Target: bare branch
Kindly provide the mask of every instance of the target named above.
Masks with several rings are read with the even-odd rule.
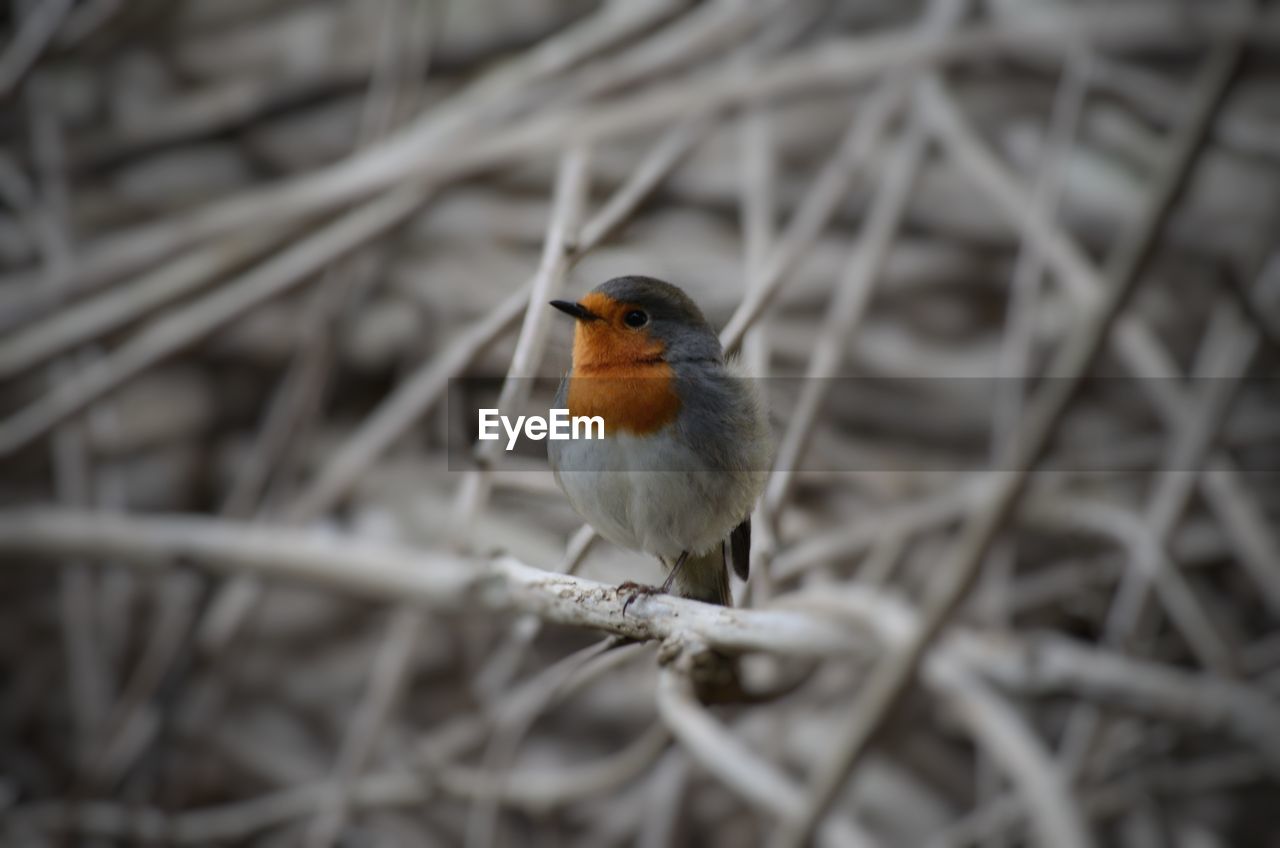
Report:
[[[1141,269],[1176,200],[1184,188],[1208,126],[1228,91],[1241,51],[1235,44],[1216,49],[1199,78],[1191,113],[1141,224],[1117,265],[1111,285],[1100,302],[1077,324],[1047,371],[1052,379],[1033,399],[1025,421],[1003,467],[1013,469],[995,479],[985,502],[964,526],[954,554],[941,570],[942,578],[931,593],[925,617],[907,647],[891,661],[880,665],[868,684],[868,691],[837,746],[838,755],[822,770],[805,813],[783,839],[783,844],[803,845],[882,724],[906,692],[925,653],[967,595],[998,532],[1012,512],[1027,483],[1028,473],[1047,448],[1088,370],[1101,351],[1115,321],[1139,281]],[[924,100],[936,104],[946,102],[940,85],[934,81],[925,83]]]

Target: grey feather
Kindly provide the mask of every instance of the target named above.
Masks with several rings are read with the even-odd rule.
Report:
[[[731,560],[734,571],[740,579],[746,581],[749,576],[749,558],[751,543],[751,521],[749,517],[744,520],[731,532],[730,537]]]
[[[691,554],[675,581],[680,595],[714,603],[730,605],[728,563],[744,581],[749,573],[750,515],[767,476],[772,446],[767,420],[753,386],[723,354],[717,337],[691,299],[676,287],[648,278],[623,276],[597,288],[615,299],[650,310],[651,332],[665,343],[663,358],[671,367],[681,410],[676,422],[641,438],[622,432],[597,441],[548,441],[548,458],[556,479],[577,511],[604,537],[621,546],[658,556],[669,568],[682,551]],[[567,406],[567,380],[562,380],[556,398],[557,407]]]

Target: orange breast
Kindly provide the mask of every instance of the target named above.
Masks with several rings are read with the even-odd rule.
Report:
[[[664,362],[616,366],[600,369],[588,369],[584,374],[576,366],[574,376],[570,378],[567,396],[570,416],[601,416],[605,423],[605,432],[610,435],[620,432],[642,435],[654,432],[671,423],[679,412],[680,400],[675,391],[670,367]]]
[[[598,415],[604,419],[604,433],[611,434],[621,432],[643,436],[670,425],[680,410],[680,400],[672,380],[671,367],[665,363],[642,363],[633,365],[620,365],[605,369],[589,369],[583,374],[576,367],[568,385],[568,415]]]
[[[592,292],[580,302],[598,316],[599,320],[577,323],[573,351],[573,375],[570,379],[567,396],[570,415],[600,416],[604,418],[606,434],[625,432],[641,435],[659,430],[674,420],[680,408],[680,400],[674,389],[672,369],[663,359],[664,344],[646,331],[629,330],[623,326],[622,317],[631,306],[615,301],[600,293]]]

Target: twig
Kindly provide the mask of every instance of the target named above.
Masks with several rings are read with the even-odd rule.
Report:
[[[1237,273],[1227,273],[1227,278],[1230,294],[1239,302],[1240,307],[1264,342],[1274,352],[1280,352],[1280,321],[1268,307],[1265,298],[1265,293],[1251,289]],[[1259,276],[1265,280],[1280,277],[1280,253],[1273,252],[1264,257],[1262,270]],[[1280,220],[1280,208],[1272,218],[1272,222]]]
[[[1207,379],[1196,414],[1175,432],[1165,465],[1167,470],[1148,502],[1144,518],[1146,539],[1134,548],[1135,568],[1126,571],[1106,616],[1103,635],[1107,643],[1123,645],[1132,638],[1144,610],[1151,584],[1164,589],[1162,599],[1203,664],[1225,673],[1234,672],[1233,652],[1224,642],[1209,617],[1195,601],[1194,593],[1180,582],[1167,579],[1178,572],[1170,567],[1163,550],[1176,522],[1187,507],[1199,468],[1224,420],[1249,363],[1259,343],[1258,334],[1250,332],[1224,303],[1211,320],[1205,343],[1204,363],[1200,377]],[[1094,711],[1078,710],[1069,719],[1063,741],[1063,757],[1074,771],[1083,767],[1096,734],[1099,718]]]
[[[250,191],[214,203],[174,221],[148,225],[85,246],[76,265],[57,278],[55,286],[64,296],[144,268],[195,244],[231,232],[307,218],[405,182],[410,173],[402,171],[380,184],[368,182],[368,177],[386,164],[401,162],[406,154],[417,154],[432,162],[431,173],[439,166],[457,176],[456,165],[468,162],[475,166],[508,143],[482,145],[477,150],[463,138],[467,131],[516,104],[527,86],[554,75],[665,17],[675,6],[674,0],[652,0],[604,7],[553,37],[542,41],[522,55],[502,65],[396,134],[396,146],[380,145],[333,166],[266,189]],[[10,315],[27,317],[31,307],[20,298],[15,303],[0,298],[0,318]],[[23,277],[3,280],[0,291],[26,292]],[[426,171],[416,175],[418,184],[430,179]]]
[[[144,228],[86,247],[80,263],[58,282],[65,291],[138,270],[196,243],[241,228],[288,221],[327,210],[409,180],[436,184],[564,144],[569,137],[601,142],[640,132],[685,115],[837,85],[849,86],[890,69],[923,63],[939,63],[1000,51],[1060,52],[1073,36],[1124,47],[1176,43],[1200,43],[1208,36],[1236,36],[1262,41],[1275,37],[1269,17],[1264,24],[1251,16],[1222,14],[1171,21],[1165,15],[1136,14],[1106,9],[1016,27],[978,27],[941,38],[922,37],[912,32],[845,40],[770,63],[749,81],[722,75],[625,99],[614,105],[570,108],[538,118],[471,145],[452,134],[471,119],[468,107],[449,114],[451,120],[409,127],[393,140],[364,155],[276,187],[245,192],[170,223]],[[447,155],[438,146],[446,140],[452,143]],[[468,104],[489,102],[477,96]]]
[[[992,420],[990,450],[992,460],[997,461],[1004,445],[1015,435],[1025,402],[1025,381],[1035,373],[1037,321],[1041,305],[1041,290],[1045,270],[1042,257],[1024,243],[1020,246],[1012,278],[996,374],[998,382]],[[1091,60],[1086,48],[1082,48],[1068,58],[1058,83],[1049,120],[1045,150],[1039,166],[1032,197],[1046,218],[1053,220],[1061,202],[1065,172],[1064,161],[1076,138],[1090,80]],[[984,599],[985,613],[993,623],[1010,621],[1009,594],[1018,553],[1016,542],[1009,538],[995,548],[978,592]],[[994,795],[991,778],[994,771],[985,755],[978,765],[980,795],[984,799]]]
[[[532,378],[538,375],[546,345],[551,315],[546,303],[557,295],[571,262],[580,212],[589,187],[588,150],[574,146],[561,158],[541,261],[530,283],[530,295],[512,359],[495,404],[496,408],[506,410],[522,408],[532,389]],[[489,469],[501,450],[497,442],[483,444],[475,453],[481,467],[464,478],[457,494],[455,505],[457,539],[464,539],[474,517],[487,501],[490,486]]]
[[[982,495],[981,479],[969,479],[957,485],[912,502],[898,504],[888,509],[878,510],[844,527],[799,541],[782,551],[775,562],[775,578],[780,581],[790,580],[821,563],[855,556],[869,549],[885,536],[905,537],[942,526],[962,516]]]
[[[477,355],[508,329],[526,308],[532,279],[465,331],[447,348],[408,377],[332,454],[317,475],[292,504],[286,515],[292,522],[300,522],[320,514],[340,500],[363,472],[442,396],[449,382]],[[593,249],[638,206],[641,201],[684,156],[705,127],[701,118],[680,124],[662,137],[624,185],[620,186],[596,214],[583,225],[576,252],[583,255]],[[224,589],[214,605],[205,628],[206,646],[226,645],[257,597],[257,589],[250,583],[242,581]]]
[[[73,47],[81,43],[112,18],[124,4],[124,0],[89,0],[76,8],[69,14],[65,24],[57,35],[56,44],[59,48]]]
[[[17,331],[0,341],[0,379],[11,378],[65,351],[90,342],[124,326],[157,308],[183,297],[262,254],[275,245],[286,233],[277,231],[264,233],[255,232],[196,250],[177,258],[130,284],[117,287],[85,302],[72,305],[31,326]]]
[[[386,635],[374,657],[369,686],[358,706],[339,749],[338,761],[317,814],[307,832],[305,844],[314,848],[331,845],[340,834],[350,807],[351,788],[365,768],[368,758],[393,706],[397,702],[406,682],[407,670],[422,636],[424,623],[418,609],[403,607],[392,611]]]
[[[13,39],[0,56],[0,100],[6,99],[29,71],[53,38],[73,4],[73,0],[43,0],[32,5],[22,20]]]
[[[448,614],[465,608],[526,611],[549,622],[591,628],[637,640],[693,639],[716,650],[804,657],[863,655],[868,640],[897,645],[919,628],[918,617],[889,595],[852,586],[788,599],[787,607],[827,603],[836,617],[857,619],[856,628],[832,618],[797,613],[779,605],[767,610],[726,609],[670,596],[650,596],[632,605],[624,617],[615,587],[581,578],[534,569],[506,556],[486,562],[282,527],[191,517],[137,517],[61,509],[0,511],[0,552],[61,558],[90,554],[147,572],[170,569],[185,558],[218,572],[294,582],[381,602],[404,602]],[[953,633],[958,661],[971,663],[1005,687],[1032,694],[1075,689],[1083,697],[1104,697],[1153,714],[1227,730],[1256,742],[1265,740],[1268,728],[1280,719],[1280,709],[1244,686],[1079,646],[1062,639],[1023,645]],[[1280,770],[1279,747],[1271,756]]]
[[[1263,776],[1258,759],[1248,754],[1233,754],[1203,762],[1179,765],[1177,781],[1164,780],[1158,768],[1147,768],[1136,774],[1130,774],[1089,790],[1082,800],[1090,820],[1101,822],[1124,811],[1139,797],[1148,798],[1153,794],[1194,797],[1200,797],[1231,784],[1249,784]],[[928,848],[954,848],[981,843],[984,838],[1003,832],[1021,830],[1020,806],[1012,795],[1005,795],[978,809],[929,840]]]
[[[338,500],[361,472],[436,401],[447,385],[448,379],[458,373],[475,354],[508,328],[525,309],[532,280],[501,303],[496,309],[460,337],[455,344],[424,365],[396,390],[332,456],[315,480],[299,498],[290,512],[295,516],[310,516],[318,514]],[[686,153],[699,135],[701,120],[679,125],[661,138],[633,175],[590,220],[584,223],[575,254],[582,255],[592,250],[635,209],[639,203]]]
[[[1274,739],[1268,728],[1280,719],[1280,709],[1260,692],[1237,682],[1131,658],[1108,650],[1092,648],[1055,635],[1017,643],[954,627],[927,659],[925,678],[943,690],[954,670],[972,669],[999,687],[1029,697],[1059,693],[1134,710],[1146,715],[1233,734],[1245,745],[1256,747],[1265,757],[1271,770],[1280,773],[1280,740]],[[839,588],[793,595],[776,605],[777,609],[823,611],[849,618],[873,629],[876,639],[890,649],[904,646],[919,629],[921,614],[888,593],[849,585]]]
[[[495,611],[517,609],[551,622],[592,628],[633,639],[690,640],[727,652],[758,651],[781,656],[845,656],[865,650],[867,639],[891,645],[902,643],[919,630],[918,617],[885,594],[849,587],[791,599],[789,605],[809,609],[825,603],[841,618],[855,617],[856,630],[835,620],[788,610],[728,610],[674,597],[654,596],[634,604],[625,617],[615,589],[597,582],[535,570],[507,557],[484,563],[286,529],[194,518],[137,518],[51,509],[0,512],[0,551],[58,557],[92,554],[140,569],[169,568],[183,557],[218,571],[294,581],[384,602],[405,602],[446,613],[466,605]],[[1171,720],[1228,732],[1257,747],[1280,774],[1280,745],[1270,732],[1280,719],[1276,705],[1245,686],[1073,645],[1061,638],[1020,646],[958,632],[940,650],[1005,687],[1028,694],[1064,692],[1123,705]]]
[[[689,669],[669,666],[661,669],[657,691],[657,702],[660,715],[670,731],[699,763],[716,775],[727,786],[750,802],[781,817],[795,816],[802,807],[803,799],[801,787],[748,749],[713,718],[696,699]],[[846,816],[840,816],[832,819],[819,835],[823,845],[870,846],[877,843],[860,826]],[[688,662],[688,651],[676,663]]]
[[[368,687],[357,709],[356,716],[342,741],[328,802],[312,824],[306,842],[313,848],[325,848],[339,837],[347,816],[350,788],[364,769],[384,726],[406,683],[416,644],[421,638],[425,624],[419,611],[406,606],[393,614],[373,667]],[[576,224],[576,212],[586,185],[586,156],[584,151],[575,149],[566,155],[559,191],[565,211],[555,216],[544,261],[531,285],[531,298],[542,302],[549,288],[557,284],[564,269],[566,231]],[[544,311],[535,315],[528,313],[512,367],[533,369],[545,332]],[[476,506],[480,504],[478,491],[484,490],[484,481],[477,475],[470,475],[477,483]],[[498,402],[501,409],[516,404],[514,397]]]
[[[1004,767],[1028,810],[1041,844],[1057,846],[1089,846],[1095,844],[1061,770],[1055,767],[1051,755],[1013,708],[990,687],[963,671],[943,672],[948,679],[946,693],[958,706],[977,739],[984,744],[984,751]]]
[[[653,771],[644,805],[646,811],[653,809],[655,814],[647,816],[643,821],[637,841],[639,848],[665,848],[675,843],[676,828],[681,804],[689,785],[690,760],[682,750],[677,747],[669,751]]]
[[[395,441],[443,392],[450,378],[511,325],[519,316],[527,298],[526,289],[522,288],[506,298],[497,307],[466,330],[449,348],[409,377],[331,456],[321,471],[296,499],[285,516],[294,524],[319,514],[339,499],[356,480],[361,472]],[[241,579],[223,588],[215,599],[203,623],[201,641],[206,651],[217,654],[228,644],[257,600],[260,589],[251,580]]]
[[[509,775],[520,744],[540,714],[550,707],[553,701],[567,696],[571,691],[631,658],[634,653],[618,649],[618,641],[611,637],[572,654],[541,672],[531,682],[520,687],[519,696],[502,705],[501,714],[484,753],[484,768],[482,772],[498,790],[477,798],[468,815],[466,841],[470,846],[492,845],[497,835],[497,803],[505,787],[512,785]]]
[[[899,227],[927,145],[927,138],[918,115],[914,114],[894,148],[889,163],[883,172],[863,230],[851,250],[847,265],[815,343],[806,371],[800,395],[779,445],[773,469],[763,496],[763,505],[766,515],[777,515],[790,491],[817,418],[835,376],[839,372],[850,337],[867,309],[893,239]],[[910,81],[903,79],[897,84],[906,87]]]
[[[1149,587],[1154,585],[1170,617],[1180,632],[1200,655],[1206,658],[1205,666],[1220,673],[1231,671],[1231,652],[1186,580],[1170,562],[1164,550],[1165,540],[1143,517],[1100,500],[1051,496],[1030,498],[1027,509],[1028,518],[1043,525],[1056,524],[1077,531],[1100,533],[1112,538],[1127,552],[1138,581]],[[1134,622],[1133,616],[1126,614],[1123,619],[1114,619],[1109,643],[1122,646]]]
[[[541,632],[541,621],[534,616],[525,616],[512,625],[503,644],[491,651],[484,667],[476,673],[473,687],[483,703],[491,703],[498,699],[505,699],[505,687],[517,670],[529,647]],[[571,575],[576,573],[590,547],[597,538],[594,529],[589,525],[583,524],[571,537],[566,547],[565,553],[555,571]]]
[[[930,116],[941,143],[1045,260],[1068,295],[1082,308],[1098,299],[1104,285],[1101,275],[1071,239],[1046,220],[1004,167],[981,142],[956,110],[941,102]],[[1221,518],[1246,570],[1264,587],[1276,581],[1275,563],[1280,562],[1280,547],[1227,453],[1216,450],[1208,461],[1208,472],[1203,479],[1203,488],[1212,508]],[[1176,427],[1193,411],[1192,400],[1181,386],[1181,374],[1173,358],[1155,334],[1135,316],[1124,316],[1118,324],[1115,342],[1119,356],[1138,379],[1137,383],[1167,426]]]
[[[465,766],[440,763],[431,777],[400,773],[381,773],[362,776],[351,789],[351,805],[361,810],[416,806],[439,798],[441,794],[465,798],[495,798],[505,804],[537,815],[608,792],[627,782],[660,755],[669,743],[669,734],[660,726],[655,726],[617,753],[589,763],[562,769],[522,769],[498,785]],[[86,803],[69,810],[56,803],[40,803],[10,811],[14,819],[44,831],[189,845],[243,841],[262,831],[308,815],[330,790],[326,783],[313,783],[237,802],[170,815],[159,809],[103,801]]]
[[[1227,93],[1241,52],[1237,45],[1216,48],[1198,81],[1188,120],[1139,227],[1116,266],[1108,292],[1073,331],[1052,362],[1048,373],[1051,379],[1034,398],[1019,436],[1002,467],[1013,469],[995,480],[989,498],[963,529],[953,556],[942,568],[939,582],[931,593],[924,619],[906,649],[889,661],[879,665],[868,682],[867,691],[835,748],[839,752],[821,771],[803,816],[785,832],[780,844],[798,846],[805,843],[884,720],[904,696],[926,651],[964,600],[999,529],[1012,512],[1027,482],[1029,472],[1047,447],[1094,360],[1098,357],[1117,317],[1140,280],[1140,272],[1172,208],[1182,192],[1208,127]],[[939,84],[926,82],[923,97],[936,103],[946,99]]]
[[[579,216],[589,187],[588,150],[574,146],[561,159],[541,262],[531,284],[531,293],[522,328],[496,405],[500,409],[519,408],[527,399],[544,353],[549,324],[546,304],[560,289],[573,252]],[[476,513],[487,500],[490,485],[489,466],[497,455],[495,449],[476,453],[482,467],[465,478],[458,493],[455,507],[459,518],[459,538],[463,538]],[[468,820],[468,843],[474,845],[491,845],[496,831],[497,806],[490,804],[474,805]],[[516,743],[513,739],[505,750],[499,745],[491,745],[489,752],[500,764],[513,757]]]
[[[777,156],[774,129],[766,108],[754,108],[743,115],[739,122],[739,215],[743,246],[743,291],[748,296],[764,283],[765,264],[776,239],[777,213]],[[769,516],[754,521],[752,546],[749,555],[749,573],[753,578],[746,586],[751,605],[757,605],[773,596],[772,557],[777,547],[776,530]],[[767,333],[767,322],[762,321],[744,336],[742,350],[742,361],[748,374],[762,376],[770,373],[771,344]],[[765,409],[769,408],[767,381],[757,380],[758,400]],[[756,66],[756,57],[749,56],[743,61],[741,73],[750,74]]]
[[[0,714],[14,744],[0,743],[0,842],[284,842],[493,843],[528,831],[583,845],[750,842],[799,818],[871,671],[910,649],[947,590],[957,528],[989,506],[1022,410],[1049,354],[1103,302],[1112,278],[1093,257],[1125,242],[1164,166],[1165,133],[1195,98],[1164,104],[1223,36],[1280,45],[1276,10],[1169,8],[1153,0],[1107,6],[994,2],[959,29],[934,33],[893,4],[652,0],[441,20],[436,0],[252,3],[76,3],[19,88],[36,109],[8,128],[14,153],[0,159],[0,363],[9,416],[46,401],[104,350],[112,360],[179,314],[237,286],[375,196],[416,189],[431,197],[403,226],[307,273],[292,294],[255,302],[205,335],[192,335],[51,428],[0,473],[0,526]],[[1265,632],[1280,593],[1280,549],[1266,475],[1280,413],[1267,392],[1266,285],[1247,290],[1270,224],[1267,79],[1247,64],[1144,277],[1164,280],[1118,317],[1096,371],[1120,369],[1130,383],[1093,379],[999,528],[968,601],[919,658],[920,696],[900,705],[834,803],[878,844],[1081,845],[1144,824],[1150,843],[1223,841],[1265,812],[1257,789],[1280,775],[1280,641]],[[623,616],[613,585],[641,564],[579,525],[538,456],[491,454],[479,474],[448,471],[464,410],[443,402],[451,378],[517,374],[505,355],[535,373],[549,293],[531,295],[551,260],[579,286],[638,271],[683,285],[717,326],[742,327],[744,371],[762,377],[787,468],[754,518],[752,576],[736,609],[640,597]],[[62,725],[84,679],[57,626],[85,635],[109,691],[87,751]],[[591,184],[605,202],[580,231],[554,234],[573,146],[591,147]],[[734,664],[753,700],[704,710],[678,690],[711,656]],[[75,127],[67,155],[75,202],[55,211],[57,144],[17,142],[41,121]],[[858,375],[807,406],[805,373],[826,359]],[[912,80],[955,67],[954,89],[904,102]],[[681,740],[655,719],[654,690],[664,665],[669,700]],[[60,608],[58,590],[91,561],[93,591]],[[64,434],[74,425],[92,475],[80,477]],[[1083,110],[1082,54],[1103,97]],[[10,39],[39,0],[11,0]],[[918,162],[886,217],[903,158]],[[74,258],[58,247],[57,215],[74,234]],[[26,373],[74,352],[67,374]],[[856,131],[865,138],[861,162],[841,158]],[[816,824],[823,839],[840,836],[835,815]],[[1030,377],[992,389],[995,371]]]
[[[248,458],[239,467],[220,508],[223,515],[238,518],[253,515],[267,478],[287,460],[289,441],[320,406],[333,351],[330,339],[335,318],[352,293],[367,280],[369,264],[349,261],[328,265],[301,321],[301,343],[273,398]],[[209,598],[188,580],[170,581],[160,602],[163,612],[113,720],[114,731],[104,747],[108,754],[100,759],[99,778],[110,782],[111,776],[103,773],[105,763],[118,775],[144,751],[143,745],[173,721],[174,706],[162,709],[158,725],[150,713],[151,702],[163,680],[175,673],[177,663],[190,660],[193,624],[199,621]],[[371,77],[360,124],[358,144],[368,144],[389,130],[397,87],[393,72],[387,69],[399,58],[388,52]],[[387,0],[383,7],[382,35],[393,33],[399,0]],[[197,262],[193,283],[209,270]],[[121,749],[122,740],[137,741],[131,749]],[[157,727],[155,733],[142,733],[138,726]],[[252,239],[238,250],[258,247]]]
[[[837,149],[822,167],[779,238],[772,248],[756,283],[720,333],[721,343],[727,353],[735,352],[749,328],[758,320],[788,274],[824,228],[853,180],[865,166],[887,125],[901,104],[902,92],[887,84],[868,96],[857,119],[851,122]]]
[[[111,686],[99,647],[95,613],[96,578],[88,562],[77,562],[62,573],[59,587],[60,629],[66,655],[70,709],[73,720],[77,771],[85,767],[109,706]],[[39,170],[40,193],[39,208],[32,213],[37,217],[43,263],[51,277],[73,260],[72,236],[68,228],[69,199],[65,168],[65,134],[56,116],[40,110],[40,100],[51,95],[50,85],[44,77],[36,76],[29,85],[25,106],[31,122],[30,140]],[[54,432],[50,453],[56,494],[63,504],[84,508],[92,503],[93,472],[82,421],[71,421]],[[48,386],[56,386],[65,371],[75,367],[74,359],[55,363],[49,370]]]
[[[713,647],[732,651],[765,650],[774,653],[846,655],[857,648],[848,627],[780,612],[725,610],[674,597],[656,596],[638,601],[623,616],[614,586],[534,569],[504,557],[482,567],[464,558],[354,541],[340,541],[320,535],[278,527],[192,518],[142,518],[57,510],[0,512],[0,550],[70,556],[90,551],[104,558],[121,557],[131,566],[162,569],[186,558],[225,573],[276,579],[292,578],[373,599],[411,603],[426,609],[447,611],[467,602],[494,609],[519,609],[552,622],[600,629],[626,637],[648,641],[692,629]],[[760,622],[760,628],[742,628],[743,616]]]
[[[1025,401],[1024,381],[1034,375],[1033,363],[1036,346],[1036,319],[1041,302],[1041,288],[1045,270],[1043,256],[1025,243],[1020,246],[1011,285],[997,372],[999,387],[992,422],[991,450],[993,460],[997,459],[1002,448],[1015,434]],[[1064,160],[1076,137],[1091,77],[1092,57],[1082,49],[1068,59],[1055,95],[1045,151],[1040,166],[1032,198],[1046,219],[1053,220],[1062,199],[1065,167]]]
[[[515,807],[535,815],[542,815],[563,806],[604,794],[633,779],[667,749],[671,737],[662,725],[655,725],[622,750],[597,761],[560,770],[512,768],[500,776],[453,764],[438,766],[434,776],[442,790],[463,798]],[[358,801],[361,790],[370,777],[365,777],[354,789]]]
[[[527,306],[532,279],[458,337],[449,348],[421,366],[337,448],[313,480],[296,499],[286,514],[290,521],[302,522],[325,511],[338,501],[366,468],[441,397],[451,378],[514,323]],[[588,254],[624,220],[686,154],[706,126],[701,118],[681,123],[663,135],[637,167],[631,178],[616,190],[599,211],[583,224],[573,256]],[[243,579],[222,590],[207,618],[203,642],[210,651],[228,643],[258,596],[258,588]]]
[[[8,456],[33,442],[59,423],[162,360],[191,345],[258,304],[282,294],[325,265],[400,222],[421,204],[425,194],[419,189],[405,189],[376,198],[254,268],[239,280],[153,323],[123,347],[97,361],[21,411],[0,422],[0,456]]]

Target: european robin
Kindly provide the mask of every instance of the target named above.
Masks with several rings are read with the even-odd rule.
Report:
[[[726,562],[744,580],[748,578],[751,512],[765,482],[770,452],[768,423],[751,385],[727,363],[720,342],[695,302],[677,286],[644,276],[625,276],[606,281],[577,302],[551,301],[552,306],[576,319],[571,368],[560,384],[555,404],[573,416],[600,416],[604,421],[604,438],[548,441],[548,457],[558,483],[577,512],[602,536],[618,546],[656,556],[669,572],[661,588],[625,583],[633,592],[627,606],[641,593],[668,592],[714,604],[733,605]]]

